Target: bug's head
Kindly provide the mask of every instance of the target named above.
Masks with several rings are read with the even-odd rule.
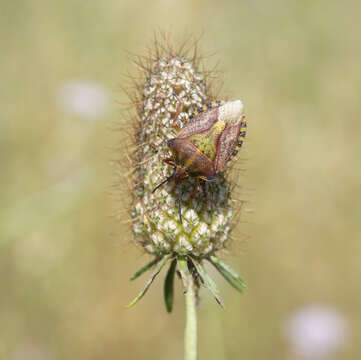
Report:
[[[231,125],[238,125],[241,121],[243,113],[244,108],[243,104],[241,100],[236,100],[234,101],[229,101],[225,103],[219,107],[219,120],[221,120]]]
[[[171,151],[174,157],[176,153],[180,151],[179,150],[177,146],[177,138],[172,138],[174,139],[167,140],[166,145],[167,143],[167,146]]]

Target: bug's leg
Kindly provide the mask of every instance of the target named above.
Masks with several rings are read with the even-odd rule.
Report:
[[[182,220],[181,207],[182,189],[181,185],[178,185],[178,190],[179,194],[178,199],[178,210],[180,221],[181,225],[182,224]]]
[[[180,110],[183,105],[183,104],[179,98],[175,95],[175,97],[176,97],[178,101],[178,105],[176,111],[172,124],[173,127],[178,131],[180,130],[179,126],[176,123],[178,116],[180,112]]]
[[[161,160],[163,161],[163,162],[171,166],[176,167],[176,165],[172,158],[166,158]]]
[[[196,185],[195,192],[198,193],[200,192],[200,187],[199,178],[196,178]]]
[[[205,193],[205,200],[208,200],[208,195],[210,198],[210,211],[214,212],[214,204],[216,200],[214,198],[214,194],[213,183],[210,181],[205,181],[206,190]]]
[[[197,176],[195,179],[195,187],[191,193],[191,195],[189,196],[193,197],[199,193],[200,191],[200,186],[199,179]]]

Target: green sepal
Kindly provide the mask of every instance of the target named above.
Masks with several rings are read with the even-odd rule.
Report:
[[[168,313],[171,313],[173,308],[174,294],[174,278],[177,261],[178,260],[174,259],[171,264],[168,270],[164,283],[164,297],[166,308]]]
[[[177,265],[179,273],[181,277],[183,288],[183,292],[184,294],[187,293],[188,289],[188,281],[190,274],[189,267],[188,269],[187,259],[183,257],[179,257],[178,259],[177,257]]]
[[[230,284],[232,286],[237,290],[242,293],[243,289],[247,287],[247,285],[240,277],[230,266],[226,264],[217,257],[215,256],[211,256],[209,260],[220,273]]]
[[[138,295],[130,304],[125,307],[128,308],[128,309],[135,305],[145,294],[154,280],[171,256],[170,254],[166,255],[159,261],[155,270],[147,282],[145,286],[141,292]]]
[[[202,265],[196,260],[192,259],[192,263],[193,263],[202,281],[202,282],[211,292],[220,306],[224,309],[225,307],[219,293],[219,291],[216,284],[212,278],[209,275]]]
[[[130,279],[131,281],[136,279],[137,278],[152,267],[159,262],[160,258],[156,258],[150,262],[146,265],[137,271]]]

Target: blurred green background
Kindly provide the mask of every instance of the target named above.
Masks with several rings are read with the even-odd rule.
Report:
[[[120,119],[118,102],[124,102],[127,98],[119,89],[123,75],[131,68],[125,51],[142,54],[151,41],[154,30],[169,30],[179,40],[185,33],[204,34],[200,45],[206,53],[215,52],[223,70],[225,95],[244,100],[249,125],[247,144],[242,152],[243,168],[241,196],[248,201],[236,241],[231,245],[227,258],[249,284],[247,291],[241,296],[217,277],[228,309],[222,312],[206,292],[202,292],[202,304],[199,313],[199,359],[257,359],[321,359],[320,353],[328,347],[327,359],[359,359],[361,350],[361,254],[360,222],[361,178],[360,105],[361,83],[360,1],[355,1],[182,1],[173,0],[135,1],[87,1],[1,0],[0,13],[0,189],[0,359],[23,360],[76,359],[183,359],[183,301],[178,283],[174,313],[170,317],[163,306],[161,276],[142,302],[129,312],[123,308],[143,285],[143,278],[131,284],[127,279],[149,258],[132,244],[132,237],[109,216],[115,208],[126,208],[126,202],[114,202],[107,194],[114,170],[108,161],[118,155],[109,150],[121,137],[108,129]],[[298,330],[294,317],[306,309],[315,309]]]

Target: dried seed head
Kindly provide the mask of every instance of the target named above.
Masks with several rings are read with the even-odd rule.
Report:
[[[196,257],[205,257],[224,247],[228,237],[232,212],[230,204],[230,194],[224,174],[219,174],[215,181],[201,183],[200,192],[196,193],[195,179],[191,178],[183,180],[179,188],[172,179],[153,194],[153,189],[173,172],[173,168],[164,163],[164,159],[172,157],[166,142],[176,136],[177,132],[172,124],[179,101],[184,103],[176,124],[181,128],[188,122],[191,114],[212,98],[206,89],[204,77],[195,66],[195,62],[181,56],[170,53],[162,57],[156,57],[148,67],[143,67],[145,83],[136,87],[143,93],[138,95],[138,127],[135,132],[137,145],[134,155],[136,185],[133,192],[133,231],[137,242],[143,246],[146,251],[157,256],[172,253],[183,255],[191,254]],[[227,110],[233,114],[242,112],[243,104],[238,100]],[[178,214],[178,201],[181,196],[182,223]]]

